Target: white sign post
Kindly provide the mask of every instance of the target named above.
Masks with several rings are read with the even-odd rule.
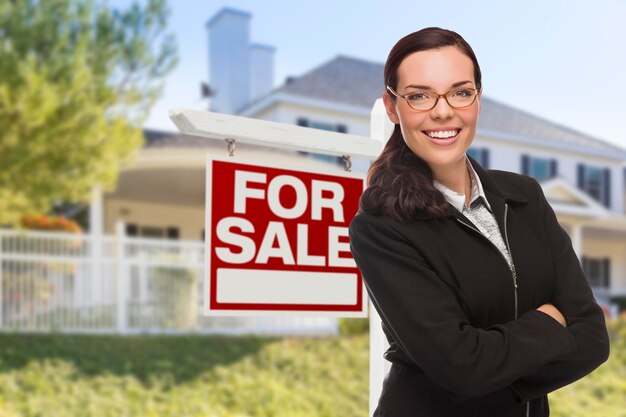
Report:
[[[393,126],[387,117],[381,100],[377,100],[371,112],[371,138],[337,133],[235,116],[192,110],[177,109],[170,111],[170,117],[182,133],[218,140],[233,139],[241,142],[280,148],[293,149],[337,156],[349,155],[353,157],[373,160],[378,157],[385,141],[390,135]],[[380,395],[383,380],[389,368],[389,363],[383,359],[382,354],[388,346],[380,324],[380,318],[370,304],[370,415],[372,415]]]

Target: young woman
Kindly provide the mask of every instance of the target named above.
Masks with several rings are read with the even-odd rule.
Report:
[[[370,166],[368,186],[361,199],[361,210],[349,227],[352,251],[391,346],[384,356],[393,363],[374,416],[407,417],[477,416],[484,417],[548,417],[549,408],[546,394],[585,376],[608,358],[609,346],[603,313],[594,300],[568,236],[560,226],[539,185],[533,178],[503,171],[485,170],[465,154],[475,135],[482,91],[480,67],[470,46],[457,33],[439,28],[427,28],[404,37],[393,47],[386,62],[384,104],[395,129],[379,158]]]

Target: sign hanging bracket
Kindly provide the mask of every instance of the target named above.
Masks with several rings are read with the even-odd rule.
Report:
[[[227,144],[227,156],[232,157],[234,156],[234,152],[236,147],[236,140],[231,138],[228,138],[224,140]]]
[[[352,164],[350,155],[343,155],[342,158],[343,158],[344,166],[344,170],[347,172],[351,172],[351,170]]]

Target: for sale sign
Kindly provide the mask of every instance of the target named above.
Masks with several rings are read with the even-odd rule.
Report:
[[[350,317],[366,316],[366,296],[360,274],[351,255],[349,247],[348,226],[357,211],[359,199],[364,187],[364,178],[356,174],[331,174],[278,166],[271,166],[229,158],[209,158],[207,164],[207,177],[205,247],[205,315],[328,315]]]

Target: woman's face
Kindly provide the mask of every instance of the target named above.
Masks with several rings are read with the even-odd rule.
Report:
[[[400,125],[403,137],[407,145],[414,153],[425,161],[435,173],[465,164],[465,154],[474,138],[478,116],[480,112],[480,96],[468,107],[457,109],[451,108],[442,96],[433,109],[426,111],[416,111],[410,108],[406,100],[397,97],[394,102],[386,92],[383,97],[387,112],[392,122]],[[452,89],[461,88],[475,88],[473,62],[455,46],[417,52],[409,55],[402,61],[397,71],[398,81],[396,91],[400,96],[426,89],[439,94],[445,94]]]

